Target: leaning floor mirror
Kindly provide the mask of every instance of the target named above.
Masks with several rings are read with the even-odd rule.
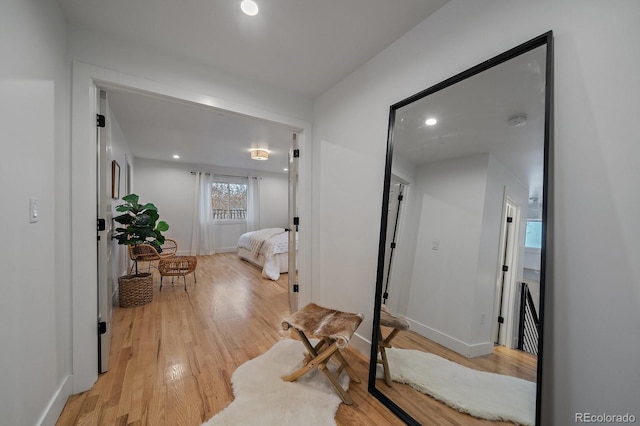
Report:
[[[547,200],[550,189],[549,166],[553,76],[553,33],[548,32],[391,106],[390,111],[369,382],[369,391],[408,424],[508,424],[539,425],[545,282],[545,256],[547,248]]]

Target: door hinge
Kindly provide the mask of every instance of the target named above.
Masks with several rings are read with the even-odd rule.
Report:
[[[385,299],[385,300],[389,298],[389,296],[388,292],[384,292],[383,295],[383,299]]]
[[[294,217],[293,220],[293,225],[298,226],[299,224],[299,217]]]
[[[299,286],[298,284],[294,284],[293,287],[293,291],[294,293],[298,293],[299,291]]]
[[[505,272],[507,272],[509,269],[508,265],[503,265],[502,267],[502,271]]]
[[[106,123],[105,115],[97,114],[97,127],[105,127]]]
[[[102,219],[98,218],[97,221],[97,231],[104,231],[106,228],[106,223],[105,219]]]
[[[507,217],[507,223],[511,223],[513,222],[513,218],[511,217]]]
[[[394,249],[396,248],[396,243],[394,242],[392,242],[390,246],[393,250]]]
[[[293,157],[295,158],[299,158],[300,156],[300,150],[298,149],[294,149],[293,152]]]
[[[106,322],[102,321],[101,321],[99,322],[98,323],[98,334],[100,335],[105,334],[107,330],[107,326]]]
[[[398,201],[402,201],[403,200],[403,196],[401,193],[398,197]]]
[[[498,318],[498,323],[502,324],[503,322],[504,324],[504,317],[500,316]]]

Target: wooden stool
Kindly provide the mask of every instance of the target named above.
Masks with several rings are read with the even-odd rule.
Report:
[[[383,339],[382,328],[380,328],[379,333],[378,351],[381,353],[381,359],[377,361],[383,365],[385,383],[391,388],[392,384],[387,357],[385,349],[392,347],[391,344],[392,339],[402,330],[409,330],[409,323],[405,320],[391,314],[385,305],[381,305],[381,309],[380,326],[388,327],[393,329],[387,337]]]
[[[325,308],[312,303],[283,320],[282,326],[285,330],[292,328],[300,338],[309,353],[304,357],[303,366],[293,373],[282,378],[286,381],[291,382],[296,380],[316,367],[325,374],[345,404],[353,404],[352,399],[338,382],[338,378],[344,370],[354,382],[360,383],[360,379],[356,375],[340,351],[348,345],[349,340],[364,318],[364,314],[353,314]],[[335,374],[328,370],[327,364],[332,357],[340,365]],[[321,339],[315,346],[309,342],[308,337]]]
[[[183,276],[184,284],[185,291],[187,291],[186,280],[186,275],[193,272],[194,276],[194,282],[197,282],[195,271],[197,264],[197,258],[194,256],[175,256],[171,257],[165,258],[159,260],[158,269],[161,275],[160,292],[162,289],[163,277],[168,276],[174,277],[177,276]],[[172,282],[173,284],[173,277]]]

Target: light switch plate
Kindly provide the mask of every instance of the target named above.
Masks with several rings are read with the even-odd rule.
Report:
[[[29,221],[30,223],[34,223],[38,222],[39,217],[38,200],[34,197],[30,197],[29,200]]]

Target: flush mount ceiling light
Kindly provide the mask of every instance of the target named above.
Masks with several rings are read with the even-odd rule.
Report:
[[[268,160],[269,154],[269,152],[265,150],[259,149],[253,149],[255,150],[251,150],[251,159],[256,160]]]
[[[438,121],[434,118],[427,118],[425,122],[426,125],[428,126],[432,126],[436,124],[437,122]]]
[[[240,5],[241,9],[246,15],[250,16],[254,16],[258,14],[259,10],[258,6],[254,1],[250,0],[243,0]]]
[[[181,157],[179,155],[175,154],[173,155],[173,159],[178,159]]]

